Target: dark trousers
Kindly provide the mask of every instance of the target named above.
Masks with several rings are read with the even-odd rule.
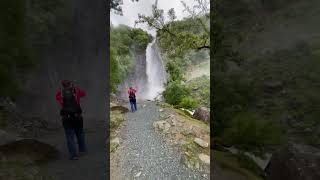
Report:
[[[78,155],[77,150],[76,144],[76,140],[77,138],[78,150],[80,152],[85,152],[87,151],[85,141],[85,136],[83,128],[83,120],[81,116],[77,117],[76,117],[72,115],[70,116],[64,116],[63,119],[63,125],[65,132],[66,140],[70,158],[76,157]]]
[[[136,99],[130,99],[130,104],[132,112],[137,111]]]

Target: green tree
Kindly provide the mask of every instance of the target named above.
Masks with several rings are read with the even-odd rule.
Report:
[[[208,10],[209,2],[205,0],[204,1],[196,0],[199,6],[194,6],[192,10],[183,2],[182,2],[185,8],[185,11],[188,11],[190,15],[189,17],[190,21],[188,21],[183,25],[177,24],[174,8],[170,9],[167,13],[170,21],[166,22],[164,15],[164,11],[162,9],[158,9],[154,4],[152,7],[152,16],[147,16],[142,14],[138,14],[138,20],[136,20],[135,24],[142,23],[147,24],[151,28],[157,30],[158,37],[165,37],[166,39],[170,39],[170,44],[168,41],[166,44],[171,52],[175,54],[180,54],[189,50],[192,49],[198,50],[203,49],[210,49],[210,41],[209,18],[209,8]],[[197,29],[198,33],[195,33],[191,31],[184,31],[184,29]],[[203,29],[200,32],[199,29]]]
[[[181,69],[175,61],[170,61],[168,63],[167,61],[166,67],[166,71],[170,74],[169,81],[167,82],[178,81],[184,80],[182,71]]]

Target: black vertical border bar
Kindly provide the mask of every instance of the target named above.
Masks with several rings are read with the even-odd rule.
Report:
[[[109,93],[110,87],[110,39],[110,0],[101,0],[104,1],[105,7],[105,13],[104,17],[106,18],[106,27],[101,27],[105,29],[105,34],[104,32],[105,37],[106,47],[106,59],[104,59],[106,62],[106,69],[107,67],[106,74],[106,92],[105,96],[106,100],[106,126],[105,124],[106,130],[106,140],[104,145],[106,148],[105,153],[106,151],[106,179],[109,180],[110,178],[110,130],[110,91]]]
[[[213,75],[214,65],[214,53],[213,49],[214,45],[214,39],[213,35],[212,27],[214,27],[214,15],[216,6],[215,5],[217,0],[210,0],[210,179],[213,179],[213,173],[214,169],[213,164],[214,159],[213,148],[213,135],[214,129],[213,125],[214,109],[213,95],[214,95]]]
[[[106,167],[107,177],[108,180],[110,179],[110,91],[109,93],[110,87],[110,0],[101,0],[104,1],[106,4],[106,12],[105,10],[106,16],[106,41],[106,52],[107,58],[105,59],[107,63],[107,71],[106,78],[107,76],[106,86],[107,84],[106,93],[106,106],[107,110],[106,117],[107,115],[106,128],[106,138],[105,145],[107,149],[106,150],[106,154],[107,158],[106,163],[107,163]]]

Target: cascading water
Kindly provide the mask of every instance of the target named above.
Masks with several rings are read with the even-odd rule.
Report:
[[[158,48],[156,42],[156,37],[152,42],[148,44],[148,45],[144,55],[141,50],[134,50],[133,60],[134,66],[128,74],[126,78],[118,87],[119,91],[118,92],[118,97],[125,100],[128,99],[127,91],[131,83],[137,90],[137,100],[153,100],[158,97],[158,95],[162,93],[164,89],[164,84],[166,81],[166,74],[161,56],[160,56]]]
[[[148,81],[146,87],[147,85],[146,99],[148,99],[152,100],[162,93],[164,90],[164,84],[166,81],[166,74],[161,56],[160,56],[156,43],[156,38],[155,36],[152,42],[148,44],[146,51],[146,69],[147,79]]]

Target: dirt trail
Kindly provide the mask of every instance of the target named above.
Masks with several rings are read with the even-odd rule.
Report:
[[[68,153],[65,136],[64,132],[62,128],[58,131],[43,137],[39,139],[43,142],[50,144],[54,146],[61,152],[61,156],[58,160],[50,162],[43,168],[49,175],[50,179],[57,180],[68,180],[72,179],[83,180],[105,180],[107,177],[107,167],[106,169],[107,158],[105,146],[106,138],[106,131],[105,120],[86,119],[84,118],[84,125],[86,142],[88,150],[88,154],[82,157],[76,161],[72,161],[68,159]]]
[[[159,107],[153,102],[142,102],[146,105],[143,109],[142,104],[138,105],[138,111],[134,113],[129,112],[127,120],[123,125],[120,135],[120,145],[116,152],[111,155],[110,165],[111,175],[111,179],[115,180],[130,179],[186,179],[209,179],[209,177],[185,167],[180,160],[180,155],[177,151],[167,144],[164,141],[161,136],[154,131],[152,123],[160,118]]]

